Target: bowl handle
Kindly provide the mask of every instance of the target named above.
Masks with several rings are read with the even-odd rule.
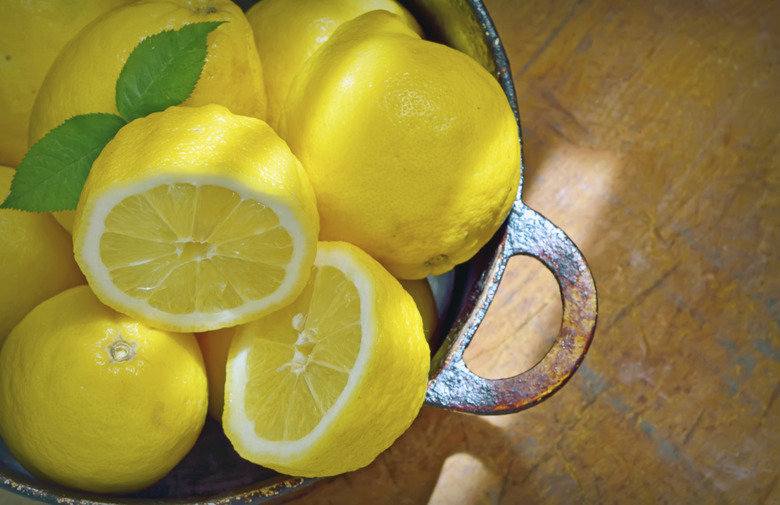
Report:
[[[557,227],[544,217],[517,200],[508,219],[505,235],[498,259],[487,274],[497,281],[486,283],[492,288],[483,290],[463,327],[471,330],[460,332],[456,340],[449,345],[447,354],[441,360],[429,381],[426,404],[451,410],[482,414],[501,414],[515,412],[532,406],[549,397],[564,385],[580,365],[592,341],[597,317],[597,300],[595,283],[585,259],[574,243]],[[562,298],[562,322],[559,334],[547,354],[532,368],[516,376],[496,380],[480,377],[468,369],[463,359],[463,354],[486,311],[509,259],[516,255],[527,255],[538,259],[553,273],[559,285]]]

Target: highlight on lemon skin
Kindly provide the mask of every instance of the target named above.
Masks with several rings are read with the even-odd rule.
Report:
[[[408,428],[419,412],[425,396],[429,366],[429,348],[424,335],[421,317],[411,296],[378,262],[352,244],[320,242],[310,281],[301,295],[291,304],[262,318],[237,328],[230,347],[226,375],[223,429],[239,455],[250,461],[287,474],[299,476],[330,476],[354,470],[367,465],[386,449]]]
[[[107,305],[155,326],[176,331],[207,331],[247,322],[288,303],[302,291],[314,259],[319,225],[314,193],[297,158],[263,120],[233,114],[218,104],[201,107],[173,107],[128,123],[106,146],[92,166],[77,207],[73,236],[75,257],[96,295]]]

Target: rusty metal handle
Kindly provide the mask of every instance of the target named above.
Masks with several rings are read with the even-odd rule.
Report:
[[[582,254],[565,233],[541,215],[526,206],[518,199],[508,219],[505,237],[497,260],[488,274],[499,280],[509,259],[516,255],[527,255],[538,259],[554,274],[561,291],[563,311],[561,328],[558,337],[546,355],[532,368],[516,376],[496,380],[480,377],[468,369],[463,359],[463,354],[484,315],[499,283],[495,281],[490,289],[484,290],[455,341],[450,343],[448,351],[429,381],[426,404],[452,410],[481,414],[501,414],[515,412],[532,406],[547,398],[563,386],[578,368],[590,345],[595,329],[597,314],[596,287],[591,273]]]

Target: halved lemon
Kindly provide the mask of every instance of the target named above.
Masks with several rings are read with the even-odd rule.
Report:
[[[177,331],[202,331],[231,326],[254,319],[293,300],[304,288],[315,256],[318,225],[315,196],[300,164],[285,144],[263,120],[233,114],[222,106],[210,105],[202,107],[173,107],[129,123],[111,140],[95,161],[84,186],[76,212],[73,237],[75,257],[96,295],[108,306],[161,328]]]
[[[227,363],[223,428],[238,453],[246,459],[283,473],[300,476],[329,476],[353,470],[367,465],[409,427],[422,405],[426,390],[430,353],[423,331],[422,320],[414,301],[395,278],[366,253],[354,246],[343,242],[321,242],[309,282],[303,292],[292,304],[262,318],[237,328],[232,340]]]

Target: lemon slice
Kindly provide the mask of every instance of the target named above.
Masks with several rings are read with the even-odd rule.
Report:
[[[232,114],[222,106],[210,105],[196,108],[174,107],[134,121],[121,129],[95,161],[81,195],[74,224],[74,250],[77,261],[94,292],[106,305],[161,328],[178,331],[204,331],[246,322],[291,301],[303,290],[315,255],[318,220],[314,195],[299,162],[272,129],[261,120]]]
[[[238,328],[232,340],[227,363],[223,428],[237,451],[243,458],[283,473],[301,476],[329,476],[357,469],[368,464],[406,430],[416,416],[424,400],[429,366],[429,348],[424,336],[421,317],[412,298],[390,274],[366,253],[354,246],[340,242],[321,242],[309,282],[300,297],[282,309]]]

